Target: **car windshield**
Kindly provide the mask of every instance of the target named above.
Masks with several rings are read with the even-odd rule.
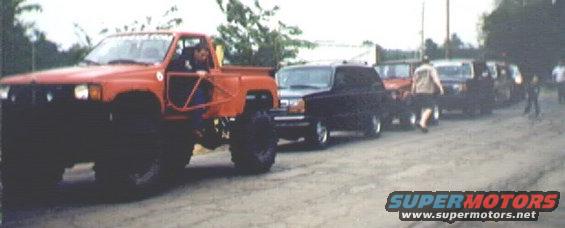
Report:
[[[440,79],[444,80],[457,79],[468,79],[473,78],[471,64],[467,63],[463,63],[461,64],[445,65],[441,65],[435,66],[436,69],[439,75]]]
[[[376,70],[377,70],[379,74],[382,79],[399,78],[409,78],[410,76],[410,65],[408,64],[393,64],[389,65],[385,65],[377,66]]]
[[[326,88],[330,87],[331,81],[332,69],[329,67],[306,67],[304,68],[284,68],[277,73],[276,77],[279,88],[296,88],[300,89],[317,88]]]
[[[85,58],[83,62],[85,64],[94,65],[117,64],[144,64],[149,65],[162,63],[173,40],[173,36],[168,34],[136,34],[134,35],[123,35],[110,37],[104,40],[91,51]]]

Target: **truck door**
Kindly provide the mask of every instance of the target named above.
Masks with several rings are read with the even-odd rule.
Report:
[[[207,44],[204,37],[192,36],[186,36],[181,38],[174,44],[175,52],[172,59],[167,68],[165,81],[167,104],[168,107],[180,112],[188,111],[193,106],[193,102],[195,95],[196,88],[201,88],[204,92],[204,96],[207,101],[210,101],[212,96],[212,84],[207,80],[205,80],[198,76],[193,68],[193,57],[196,46],[200,44]],[[213,64],[212,57],[210,54],[209,64],[208,68],[213,69]]]
[[[352,123],[357,123],[357,114],[358,110],[357,107],[359,103],[358,98],[357,88],[355,88],[355,84],[353,80],[352,80],[355,75],[355,71],[350,67],[337,67],[335,73],[334,85],[332,91],[333,115],[332,113],[333,121],[331,121],[335,123],[341,127],[349,127],[353,128]]]

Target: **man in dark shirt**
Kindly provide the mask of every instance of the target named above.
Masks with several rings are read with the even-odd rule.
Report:
[[[194,52],[191,59],[189,61],[190,66],[188,66],[190,72],[194,72],[201,77],[205,77],[209,72],[210,66],[209,62],[210,56],[210,52],[206,45],[198,45],[194,47]],[[191,102],[191,106],[195,106],[204,104],[208,103],[209,97],[209,82],[203,79],[194,94]],[[197,138],[201,139],[205,136],[203,132],[204,126],[203,115],[207,110],[204,108],[200,108],[192,111],[192,121],[193,125],[194,133]]]
[[[188,47],[184,49],[179,57],[175,59],[169,68],[170,72],[196,73],[199,77],[183,78],[177,78],[175,82],[170,85],[176,93],[173,94],[173,99],[186,99],[187,94],[191,94],[199,79],[202,78],[192,97],[189,105],[192,107],[203,105],[209,102],[211,95],[211,84],[206,79],[210,69],[210,52],[205,44],[200,44],[193,47]],[[207,111],[205,107],[203,107],[191,111],[190,115],[191,119],[190,119],[193,131],[192,132],[195,138],[195,141],[207,148],[212,149],[217,146],[215,141],[207,140],[207,134],[208,134],[203,116]]]

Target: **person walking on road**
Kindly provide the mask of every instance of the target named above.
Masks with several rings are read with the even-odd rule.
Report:
[[[535,117],[538,118],[540,114],[540,107],[538,101],[539,94],[541,89],[539,83],[539,77],[535,74],[530,81],[527,86],[527,94],[528,98],[526,107],[524,111],[524,115],[525,115],[529,114],[532,107],[533,105],[535,109]]]
[[[421,115],[420,122],[417,126],[424,133],[428,133],[428,121],[433,111],[436,101],[435,97],[439,89],[440,94],[443,95],[444,91],[436,69],[431,65],[429,59],[426,57],[424,57],[423,64],[416,69],[413,78],[412,89],[412,93],[415,97],[416,104],[417,104],[421,111]]]
[[[558,96],[558,100],[560,104],[565,103],[565,60],[560,60],[559,63],[554,69],[552,73],[554,79],[557,84]]]

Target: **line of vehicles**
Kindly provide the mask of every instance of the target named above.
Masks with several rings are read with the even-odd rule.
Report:
[[[413,129],[420,116],[420,112],[411,95],[412,77],[415,70],[421,63],[419,60],[388,61],[374,67],[363,64],[340,61],[332,63],[292,66],[281,69],[276,75],[283,112],[275,116],[279,137],[290,140],[296,140],[303,137],[311,145],[322,148],[327,145],[332,130],[358,130],[369,136],[379,136],[382,130],[397,122],[403,129]],[[522,76],[516,65],[501,62],[461,59],[457,60],[433,60],[432,65],[436,68],[444,88],[445,94],[438,97],[438,101],[433,110],[431,124],[438,124],[443,111],[460,110],[467,115],[490,114],[494,107],[520,100],[524,98],[524,88]]]
[[[305,138],[310,144],[320,148],[327,147],[332,130],[360,130],[368,137],[378,137],[385,128],[397,123],[407,129],[413,128],[420,112],[414,108],[410,97],[411,75],[418,61],[390,62],[375,67],[346,61],[327,64],[289,66],[278,71],[275,78],[271,77],[269,68],[225,66],[210,37],[203,34],[184,32],[142,32],[114,35],[102,40],[79,66],[5,77],[0,80],[0,99],[2,103],[1,148],[1,174],[5,201],[49,191],[59,182],[65,169],[82,162],[94,162],[95,177],[107,196],[123,195],[130,196],[152,192],[172,180],[189,163],[196,140],[193,130],[195,110],[204,109],[203,119],[205,128],[203,140],[230,144],[231,160],[239,170],[249,173],[267,172],[275,162],[278,138],[294,140]],[[519,97],[522,89],[519,72],[515,66],[496,62],[492,64],[471,60],[447,60],[435,62],[447,92],[435,109],[432,121],[438,124],[442,110],[460,109],[470,114],[478,110],[486,113],[491,112],[498,96],[505,102]],[[190,71],[194,50],[197,46],[206,46],[210,53],[206,74]],[[195,103],[196,94],[205,87],[207,102]],[[187,70],[176,71],[178,63]]]

